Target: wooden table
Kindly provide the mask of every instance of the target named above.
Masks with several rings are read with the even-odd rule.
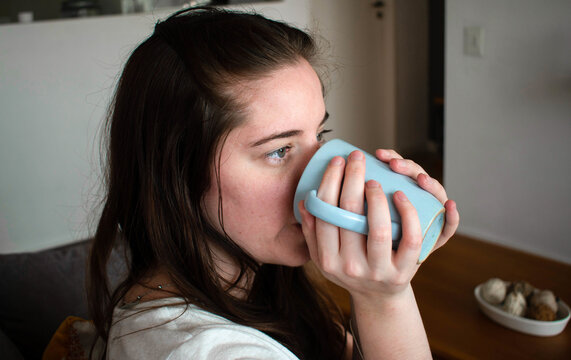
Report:
[[[568,304],[571,304],[571,266],[558,262],[473,239],[460,235],[455,235],[448,244],[430,256],[421,267],[413,280],[413,286],[427,333],[434,359],[571,359],[571,324],[559,335],[551,337],[538,337],[520,333],[502,326],[490,320],[479,309],[473,294],[474,287],[492,277],[498,277],[505,280],[526,280],[536,287],[551,290]],[[347,294],[342,289],[331,287],[332,292],[344,311],[349,311],[349,300]]]

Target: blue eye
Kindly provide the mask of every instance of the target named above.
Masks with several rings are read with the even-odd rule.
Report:
[[[278,158],[284,158],[287,152],[287,149],[284,147],[273,152],[277,155]]]
[[[290,146],[286,146],[278,149],[267,154],[266,153],[266,157],[270,159],[281,160],[285,158],[287,154],[291,147]]]

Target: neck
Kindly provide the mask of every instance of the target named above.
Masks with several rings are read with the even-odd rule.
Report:
[[[134,305],[152,300],[176,296],[178,292],[171,279],[165,271],[156,270],[143,278],[136,284],[131,287],[124,297],[124,305]]]
[[[242,299],[246,298],[252,286],[254,275],[251,270],[247,270],[246,274],[240,278],[240,266],[225,252],[221,249],[213,246],[212,249],[214,262],[221,286],[228,291],[229,294],[237,298]]]

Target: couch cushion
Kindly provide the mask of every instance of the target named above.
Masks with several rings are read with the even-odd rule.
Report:
[[[86,240],[69,245],[32,253],[10,254],[0,255],[0,328],[14,343],[25,358],[40,358],[51,337],[66,317],[72,315],[88,319],[85,283],[86,264],[89,250],[89,241]],[[117,252],[112,258],[111,279],[115,284],[125,271]]]

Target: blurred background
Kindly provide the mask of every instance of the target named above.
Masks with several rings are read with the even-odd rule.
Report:
[[[176,0],[3,0],[0,4],[0,23],[25,22],[80,17],[102,16],[106,15],[138,13],[153,11],[160,9],[170,9],[178,7],[200,5],[229,5],[266,2],[272,0],[196,0],[192,1]]]
[[[564,0],[537,1],[525,0],[385,0],[287,0],[279,1],[240,1],[220,2],[224,7],[252,9],[319,34],[330,63],[326,78],[327,91],[326,101],[335,137],[343,138],[371,152],[377,147],[393,148],[423,165],[430,174],[445,183],[449,196],[457,201],[462,219],[459,233],[571,264],[571,160],[571,21],[571,2]],[[90,236],[99,198],[100,165],[98,136],[120,68],[136,45],[150,34],[156,20],[190,3],[181,1],[103,0],[96,1],[12,0],[0,2],[0,253],[30,251],[53,247]]]

